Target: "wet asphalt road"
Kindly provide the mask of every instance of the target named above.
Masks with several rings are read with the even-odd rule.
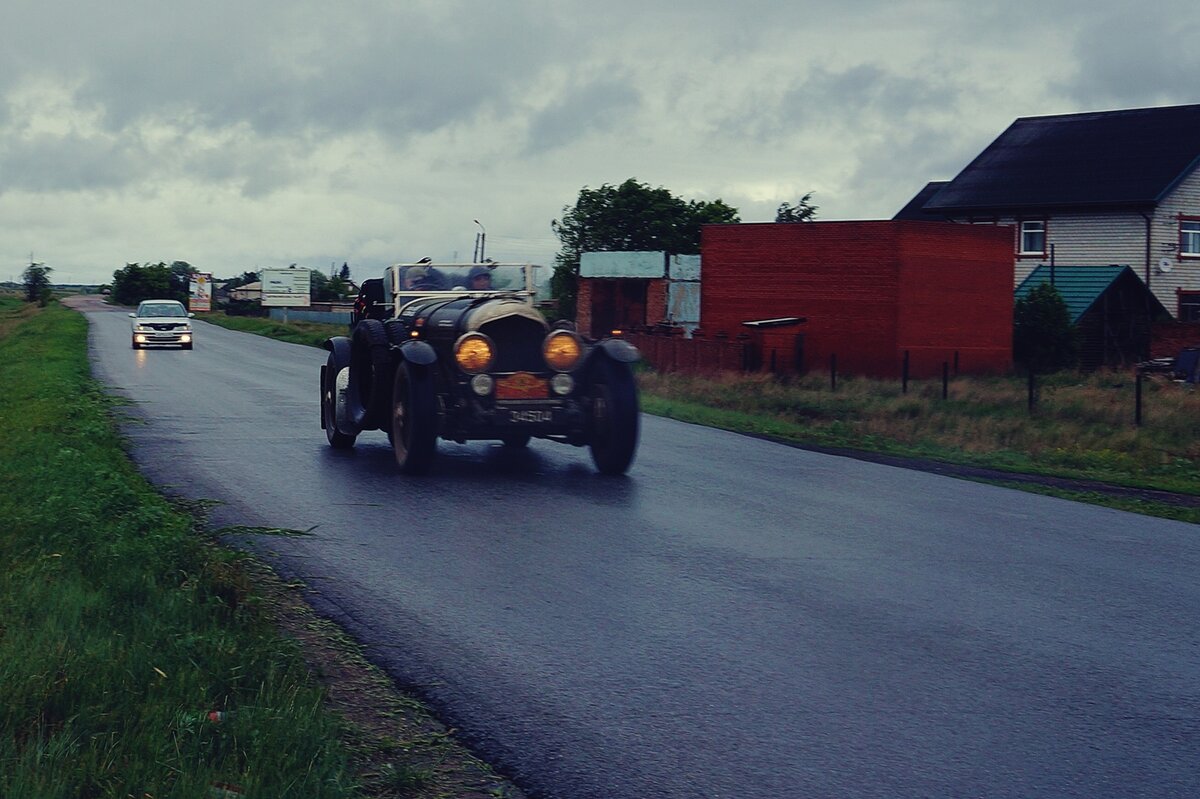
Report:
[[[316,400],[321,351],[199,325],[195,351],[131,351],[124,313],[90,312],[96,376],[135,400],[142,423],[128,425],[135,458],[151,478],[183,497],[221,499],[214,523],[315,530],[303,538],[261,537],[254,543],[284,574],[305,580],[316,608],[341,622],[401,685],[417,691],[482,755],[534,796],[574,799],[849,797],[1192,797],[1200,795],[1200,528],[803,450],[645,416],[641,451],[627,479],[598,478],[585,450],[536,441],[524,452],[444,443],[432,476],[409,479],[395,472],[383,433],[365,434],[350,454],[326,447]]]

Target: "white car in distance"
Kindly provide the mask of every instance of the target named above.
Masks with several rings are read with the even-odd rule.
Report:
[[[136,350],[151,345],[178,345],[183,349],[189,350],[193,348],[193,331],[190,319],[194,317],[194,313],[189,313],[180,301],[166,299],[153,299],[141,301],[136,312],[128,314],[131,318],[131,347]]]

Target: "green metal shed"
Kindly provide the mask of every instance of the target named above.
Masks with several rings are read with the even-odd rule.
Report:
[[[1054,266],[1040,265],[1015,289],[1015,301],[1021,301],[1035,287],[1045,283],[1052,283],[1063,298],[1079,335],[1081,368],[1091,370],[1105,366],[1114,367],[1131,366],[1149,357],[1152,323],[1171,319],[1171,315],[1128,265],[1088,266]]]

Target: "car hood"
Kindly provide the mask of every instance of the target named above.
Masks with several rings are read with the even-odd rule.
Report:
[[[188,324],[191,319],[184,317],[150,316],[146,317],[135,317],[130,320],[134,325],[143,324],[141,325],[152,324]]]

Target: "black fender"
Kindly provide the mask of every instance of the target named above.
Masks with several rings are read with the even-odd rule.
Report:
[[[322,344],[322,348],[334,354],[335,361],[340,368],[348,365],[350,361],[351,343],[351,338],[344,336],[336,336],[328,339]]]
[[[641,360],[640,351],[626,340],[614,338],[607,338],[598,342],[590,349],[585,358],[584,368],[591,368],[603,359],[619,363],[631,364]]]
[[[393,345],[393,350],[398,352],[402,360],[417,366],[427,367],[433,365],[437,360],[436,352],[428,342],[410,339],[397,345]]]

